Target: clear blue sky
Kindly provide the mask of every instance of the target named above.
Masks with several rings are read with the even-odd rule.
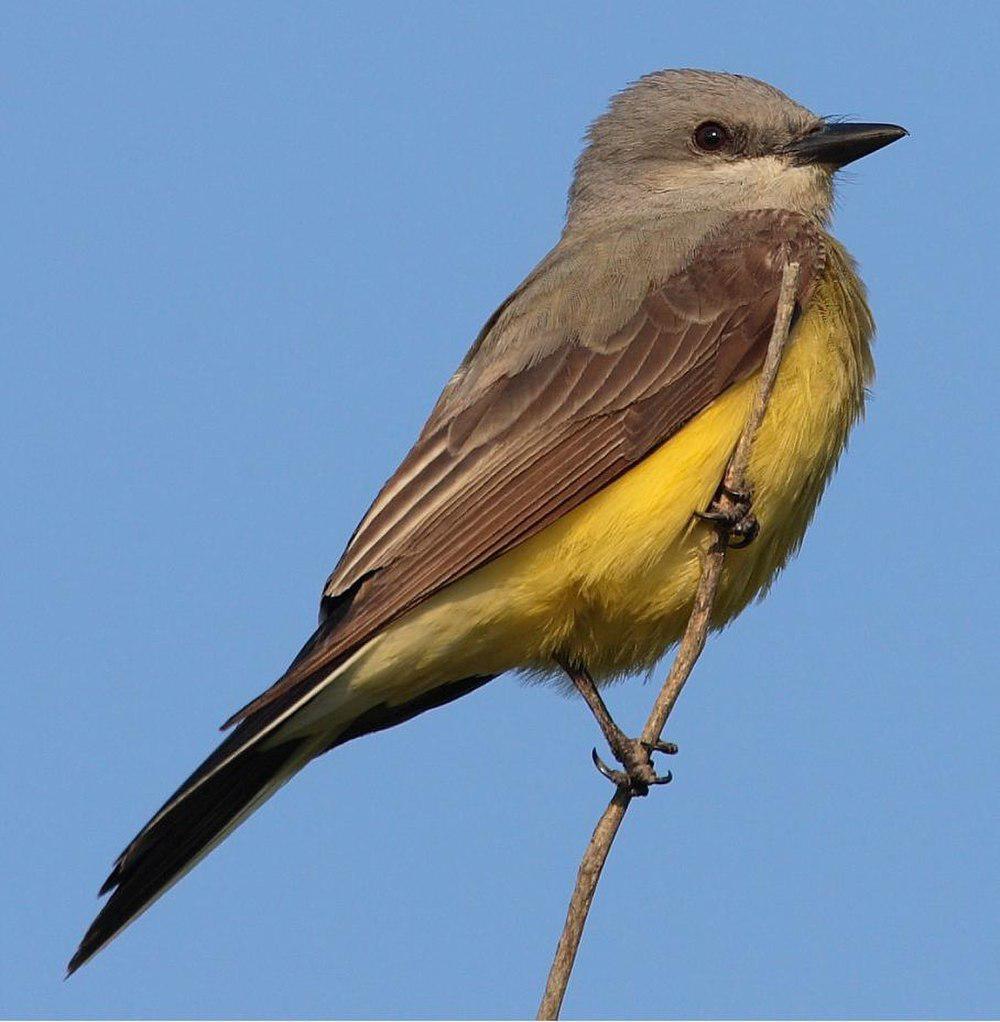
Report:
[[[906,124],[913,136],[844,174],[835,229],[860,261],[880,328],[875,396],[800,556],[767,599],[712,642],[671,723],[676,784],[633,806],[599,892],[566,1006],[566,1016],[987,1016],[1000,1010],[998,969],[997,398],[997,11],[990,5],[573,3],[454,5],[4,3],[0,11],[2,264],[0,626],[5,653],[0,856],[0,1015],[118,1017],[483,1017],[533,1014],[583,844],[610,791],[588,762],[597,731],[583,706],[506,677],[464,701],[319,760],[83,972],[63,984],[62,967],[97,905],[93,894],[121,846],[216,740],[215,725],[279,674],[313,626],[319,589],[361,512],[410,442],[443,382],[491,310],[557,238],[569,176],[583,130],[613,91],[650,69],[695,65],[760,75],[819,112]],[[635,728],[654,694],[641,680],[610,694],[618,719]]]

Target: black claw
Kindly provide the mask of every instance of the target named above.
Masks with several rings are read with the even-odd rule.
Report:
[[[616,784],[619,783],[619,772],[611,769],[600,757],[595,747],[592,751],[592,758],[595,766],[602,775]]]
[[[657,785],[663,785],[671,783],[673,779],[672,772],[668,770],[665,776],[658,776],[653,780],[650,783]]]

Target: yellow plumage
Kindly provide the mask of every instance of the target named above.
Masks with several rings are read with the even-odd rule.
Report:
[[[757,384],[756,375],[727,391],[648,458],[580,507],[507,554],[431,598],[367,644],[347,665],[330,695],[336,708],[323,699],[322,717],[352,716],[364,704],[405,702],[442,682],[527,667],[541,673],[555,673],[552,657],[557,652],[586,664],[596,679],[605,679],[651,666],[682,633],[697,583],[709,528],[692,516],[709,505],[743,425]],[[855,421],[863,411],[865,387],[874,373],[869,344],[874,329],[861,283],[846,252],[829,237],[827,265],[813,295],[793,331],[752,456],[749,473],[761,534],[749,547],[728,554],[715,608],[714,625],[722,626],[765,590],[798,546]]]

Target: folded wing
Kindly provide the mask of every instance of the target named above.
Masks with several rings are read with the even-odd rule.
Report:
[[[782,270],[786,260],[800,261],[799,305],[806,300],[825,259],[821,233],[807,218],[786,211],[760,210],[739,215],[702,245],[683,269],[651,288],[624,326],[596,346],[569,335],[533,365],[489,383],[473,400],[453,405],[439,403],[419,439],[363,519],[325,588],[321,625],[280,680],[226,722],[261,728],[309,697],[335,666],[376,632],[436,592],[489,562],[569,512],[651,453],[730,386],[754,373],[761,365],[775,314]]]

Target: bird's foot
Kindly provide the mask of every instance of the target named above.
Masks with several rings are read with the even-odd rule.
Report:
[[[760,523],[752,511],[752,493],[748,490],[739,490],[728,487],[723,482],[719,488],[708,509],[703,512],[695,511],[695,516],[701,520],[715,524],[725,531],[729,548],[738,549],[748,546],[757,536],[760,530]]]
[[[659,752],[672,755],[678,752],[676,744],[660,741],[648,742],[628,737],[612,718],[592,678],[586,668],[563,656],[558,656],[554,659],[565,671],[592,711],[614,755],[625,770],[615,770],[606,765],[594,748],[592,755],[595,765],[600,772],[619,787],[633,795],[646,796],[650,786],[666,784],[673,780],[670,772],[663,776],[657,774],[652,762],[652,753]]]
[[[675,755],[679,748],[673,743],[659,741],[652,743],[630,738],[620,732],[608,740],[614,756],[625,770],[614,770],[604,763],[595,748],[592,753],[593,761],[599,772],[619,787],[627,790],[634,796],[646,796],[651,786],[669,784],[672,780],[672,774],[669,770],[665,775],[658,775],[651,758],[654,752]]]

